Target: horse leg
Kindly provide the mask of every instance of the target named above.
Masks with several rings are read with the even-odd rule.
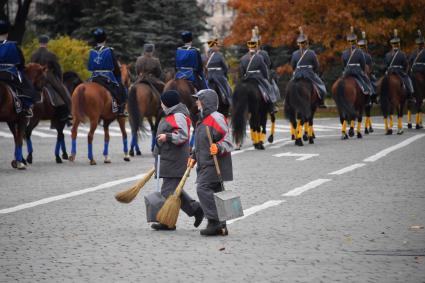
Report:
[[[296,131],[296,136],[295,145],[299,146],[303,146],[302,138],[303,132],[302,134],[303,128],[303,121],[300,119],[297,120]]]
[[[412,121],[411,123],[412,118],[411,120],[412,113],[410,109],[408,109],[407,114],[407,125],[408,129],[412,129]],[[416,121],[417,123],[417,118]],[[417,114],[416,115],[417,117]]]
[[[313,127],[313,118],[314,112],[312,112],[312,117],[309,119],[308,124],[309,124],[308,129],[308,138],[309,144],[314,144]]]
[[[60,143],[60,147],[62,152],[62,159],[68,160],[68,154],[66,148],[65,137],[63,133],[63,130],[65,126],[65,122],[61,121],[63,122],[58,123],[57,131],[58,133],[58,139]]]
[[[13,122],[9,122],[7,123],[9,127],[9,128],[13,135],[14,139],[15,147],[14,156],[14,160],[11,161],[11,166],[16,169],[22,170],[26,169],[26,167],[24,163],[23,164],[22,149],[22,136],[21,136],[21,140],[19,136],[23,135],[19,133],[19,125]]]
[[[341,133],[342,133],[341,139],[344,140],[348,139],[348,136],[346,131],[347,125],[347,120],[345,120],[341,115],[340,117],[340,121],[342,125],[341,129]]]
[[[264,144],[266,137],[266,130],[267,116],[267,112],[265,112],[261,114],[260,122],[259,127],[260,138],[259,149],[263,150],[265,149]]]
[[[357,138],[362,138],[361,129],[362,121],[362,117],[361,113],[358,117],[357,124],[356,132],[357,134]]]
[[[416,100],[416,129],[421,129],[423,128],[422,121],[422,98],[418,99],[420,96],[421,95],[417,95],[419,96]]]
[[[365,133],[366,135],[369,134],[369,126],[371,107],[371,105],[366,105],[365,108],[365,125],[364,123]]]
[[[104,163],[108,164],[111,163],[111,160],[108,155],[109,149],[110,134],[109,133],[109,126],[111,122],[112,121],[104,121],[103,127],[104,129],[104,150],[103,148]]]
[[[88,143],[88,158],[90,162],[90,165],[96,165],[96,163],[93,156],[93,139],[95,131],[97,127],[97,121],[95,120],[91,120],[90,123],[90,129],[88,133],[87,139]]]
[[[399,135],[403,134],[403,124],[402,126],[403,118],[403,114],[404,102],[401,102],[398,108],[397,109],[397,114],[398,118],[397,125],[398,130],[397,133]]]
[[[350,126],[349,131],[348,133],[349,137],[353,137],[354,135],[355,120],[351,120],[350,118]]]
[[[37,126],[38,122],[37,120],[36,122],[30,123],[25,130],[25,134],[27,149],[28,154],[26,160],[29,164],[32,164],[33,160],[33,149],[31,137],[32,133],[32,130]],[[25,159],[23,159],[24,164],[25,163]]]
[[[304,132],[302,137],[303,141],[308,141],[308,138],[309,124],[307,120],[304,123]]]
[[[268,136],[268,141],[269,143],[273,143],[274,139],[275,127],[275,119],[276,121],[275,115],[273,112],[271,115],[271,132],[269,138]]]
[[[120,117],[116,119],[118,119],[118,123],[122,134],[123,150],[124,154],[124,161],[130,161],[130,158],[128,152],[128,148],[127,135],[125,127],[125,117]]]
[[[71,156],[69,156],[69,161],[73,162],[74,161],[75,161],[76,156],[77,142],[77,138],[78,128],[80,121],[76,120],[75,120],[72,126],[71,133]]]

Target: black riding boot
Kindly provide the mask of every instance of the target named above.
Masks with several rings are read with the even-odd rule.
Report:
[[[125,110],[126,103],[123,103],[118,106],[118,111],[117,115],[120,117],[128,117],[128,113]]]
[[[365,98],[365,105],[367,106],[371,106],[371,95],[366,95]]]
[[[269,111],[272,115],[273,114],[278,112],[276,107],[275,103],[271,102],[269,104]]]
[[[211,236],[224,235],[222,236],[228,235],[228,231],[225,222],[224,224],[216,220],[210,219],[208,219],[208,223],[206,228],[201,230],[200,233],[201,235],[206,236]]]

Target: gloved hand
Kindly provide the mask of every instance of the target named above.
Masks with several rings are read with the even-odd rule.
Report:
[[[217,155],[219,151],[218,147],[216,143],[212,143],[214,144],[211,144],[210,149],[210,154],[213,155]]]
[[[196,165],[196,160],[190,157],[188,158],[187,167],[194,167],[195,163]]]

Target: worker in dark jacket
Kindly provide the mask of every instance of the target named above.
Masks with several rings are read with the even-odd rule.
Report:
[[[191,123],[190,114],[186,106],[180,102],[180,96],[178,92],[174,90],[167,90],[161,96],[161,105],[166,116],[160,120],[157,131],[157,144],[154,150],[154,156],[160,155],[160,178],[163,178],[163,183],[161,189],[161,193],[166,199],[169,195],[173,194],[186,170],[186,165],[189,155],[189,136]],[[204,216],[202,209],[199,203],[191,198],[187,193],[183,191],[181,197],[182,204],[181,209],[189,216],[195,216],[194,226],[197,227],[201,224]],[[169,227],[161,223],[154,223],[151,227],[156,230],[175,230],[177,227]]]
[[[228,231],[225,222],[219,222],[217,210],[214,199],[214,193],[218,192],[222,190],[222,185],[219,180],[213,159],[213,155],[217,156],[218,162],[221,172],[223,181],[229,181],[233,180],[231,152],[233,147],[226,118],[222,114],[217,111],[218,107],[218,96],[214,90],[209,89],[200,91],[193,96],[197,99],[197,105],[200,112],[200,120],[196,127],[196,135],[194,152],[188,162],[194,162],[190,159],[197,161],[197,192],[202,209],[208,221],[207,227],[200,231],[201,235],[209,236],[220,235],[227,235]],[[206,127],[209,127],[212,139],[211,146],[207,135]]]

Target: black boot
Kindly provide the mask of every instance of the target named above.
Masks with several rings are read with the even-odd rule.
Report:
[[[23,112],[24,117],[29,118],[33,117],[33,112],[31,107],[27,108],[23,108],[22,110],[22,114]]]
[[[412,96],[414,95],[408,91],[407,94],[407,102],[412,105],[414,105],[416,103],[416,99]]]
[[[269,105],[269,110],[271,114],[277,113],[278,112],[276,107],[275,103],[270,102]]]
[[[366,95],[365,98],[365,105],[367,106],[371,106],[371,96],[370,95]]]
[[[158,231],[158,230],[171,231],[176,230],[176,227],[175,226],[171,228],[170,228],[166,225],[159,223],[153,223],[151,226],[151,228]]]
[[[321,97],[318,101],[318,107],[324,109],[326,109],[327,108],[324,102],[324,97]]]
[[[123,103],[122,104],[118,106],[118,111],[117,115],[120,117],[128,117],[128,113],[125,111],[125,107],[126,105],[127,104]]]
[[[204,213],[201,207],[199,207],[195,212],[194,216],[195,218],[194,227],[199,227],[199,226],[202,222],[204,217]]]
[[[201,230],[200,233],[201,235],[206,236],[216,236],[221,235],[225,236],[228,235],[228,231],[225,223],[223,224],[216,220],[208,219],[208,223],[206,228]]]
[[[376,94],[372,94],[371,97],[371,102],[375,104],[379,103],[377,101],[377,95]]]

